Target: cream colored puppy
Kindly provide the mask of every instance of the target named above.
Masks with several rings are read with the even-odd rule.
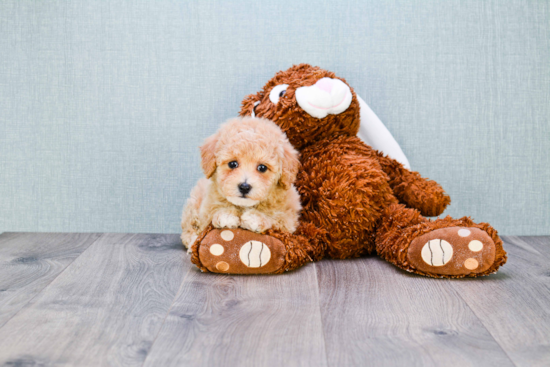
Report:
[[[193,189],[184,207],[181,224],[182,230],[182,242],[189,249],[200,233],[211,223],[217,228],[234,228],[239,227],[261,233],[271,228],[292,233],[296,229],[301,208],[299,195],[293,184],[300,165],[297,152],[279,127],[267,119],[246,117],[232,119],[225,123],[213,136],[209,137],[201,147],[202,168],[206,177],[200,180]]]

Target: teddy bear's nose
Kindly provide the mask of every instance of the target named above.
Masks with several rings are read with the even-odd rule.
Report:
[[[241,183],[238,186],[239,191],[244,195],[245,195],[250,192],[251,188],[252,189],[251,185],[245,182]]]
[[[330,93],[332,89],[334,84],[332,79],[327,77],[320,79],[315,85],[316,87],[329,93]]]
[[[341,80],[325,77],[318,80],[314,85],[297,88],[295,92],[296,100],[299,106],[307,113],[313,117],[321,119],[330,114],[335,115],[344,112],[350,105],[353,97],[350,87]]]

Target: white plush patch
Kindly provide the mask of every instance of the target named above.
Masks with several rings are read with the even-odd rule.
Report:
[[[256,116],[255,114],[255,110],[256,106],[260,104],[260,101],[258,101],[254,103],[254,107],[252,113],[251,112],[251,117],[255,117]]]
[[[474,252],[478,252],[482,250],[483,248],[483,244],[481,241],[477,240],[472,240],[469,244],[468,246],[470,250]]]
[[[461,237],[467,237],[471,234],[470,230],[466,229],[462,228],[464,229],[459,229],[458,231],[458,235]]]
[[[248,198],[236,197],[227,197],[227,200],[233,204],[237,206],[246,207],[251,207],[256,205],[260,202],[257,200],[253,200]]]
[[[339,114],[343,112],[350,106],[352,99],[351,89],[345,83],[338,79],[322,78],[314,85],[307,87],[301,87],[296,90],[296,99],[300,107],[311,116],[321,119],[330,114]]]
[[[357,136],[368,145],[377,150],[402,163],[405,168],[409,169],[411,168],[408,160],[396,140],[382,122],[361,97],[357,95],[360,106],[360,127]]]
[[[268,246],[259,241],[249,241],[242,246],[239,253],[239,256],[243,264],[244,264],[248,267],[255,268],[261,267],[265,265],[270,261],[271,255],[270,250]]]
[[[232,231],[228,230],[223,230],[225,231],[222,231],[220,235],[221,235],[222,239],[226,241],[231,241],[234,237],[234,233]]]
[[[429,265],[434,266],[443,266],[451,260],[453,253],[453,247],[447,241],[438,239],[434,239],[426,243],[423,248],[421,252],[422,259]]]
[[[238,227],[239,223],[240,222],[238,217],[232,214],[223,212],[218,216],[218,220],[219,228],[234,228]]]
[[[218,244],[214,244],[210,246],[209,250],[211,254],[215,256],[219,256],[223,254],[224,252],[224,248],[222,245]]]
[[[277,104],[280,98],[280,94],[288,88],[288,84],[282,84],[274,87],[271,91],[269,96],[270,100],[273,104]]]

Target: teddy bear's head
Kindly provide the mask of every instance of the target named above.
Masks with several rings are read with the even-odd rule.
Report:
[[[266,118],[273,121],[280,126],[296,149],[300,150],[311,144],[323,139],[338,135],[357,135],[360,123],[360,107],[355,93],[345,80],[328,71],[305,64],[296,65],[285,71],[278,72],[258,93],[247,96],[242,103],[240,116],[253,116]]]

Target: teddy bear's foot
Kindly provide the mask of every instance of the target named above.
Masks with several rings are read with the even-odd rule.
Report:
[[[496,259],[496,247],[494,242],[487,232],[473,227],[448,227],[431,231],[414,239],[409,247],[407,257],[411,266],[422,273],[445,276],[473,276],[487,271],[494,263]]]
[[[271,236],[256,233],[238,228],[234,229],[213,229],[209,231],[199,244],[198,253],[199,261],[208,271],[216,273],[237,274],[267,274],[280,272],[285,262],[286,249],[283,243],[278,239]]]

